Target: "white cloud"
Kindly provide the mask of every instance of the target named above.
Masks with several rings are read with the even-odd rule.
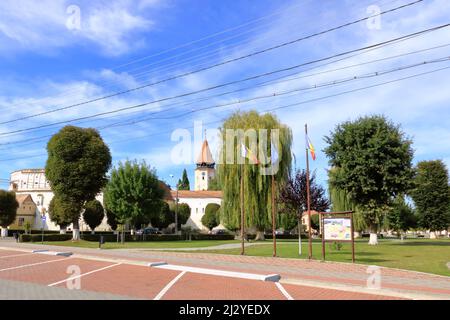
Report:
[[[104,54],[114,56],[128,52],[145,44],[141,33],[152,29],[155,22],[143,14],[148,11],[136,11],[136,2],[129,0],[124,0],[112,2],[106,1],[93,2],[89,1],[81,1],[78,7],[80,11],[80,29],[67,27],[68,20],[73,22],[74,12],[66,10],[72,3],[67,0],[45,0],[41,1],[25,0],[2,0],[0,4],[0,43],[5,44],[0,51],[15,50],[31,50],[43,53],[49,53],[59,48],[94,44],[100,47]],[[148,10],[153,9],[159,5],[159,1],[149,2],[141,8]]]

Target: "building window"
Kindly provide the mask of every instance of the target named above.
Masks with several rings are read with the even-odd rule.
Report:
[[[44,197],[42,194],[39,194],[37,197],[37,206],[39,206],[43,205]]]
[[[198,213],[198,208],[196,208],[196,213]]]
[[[204,213],[205,209],[206,208],[202,208],[202,213]]]
[[[18,226],[21,227],[24,225],[24,220],[26,220],[22,217],[19,217],[18,220]]]

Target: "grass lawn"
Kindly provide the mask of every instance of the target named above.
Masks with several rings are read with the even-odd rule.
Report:
[[[403,242],[399,240],[381,240],[378,246],[371,246],[367,244],[367,240],[359,240],[355,242],[355,249],[356,263],[389,267],[411,270],[450,276],[450,269],[446,266],[450,261],[450,239],[441,239],[437,240],[425,239],[405,239]],[[287,258],[307,258],[308,252],[308,245],[307,240],[302,240],[302,257],[298,256],[298,243],[295,241],[289,241],[285,240],[277,242],[277,256]],[[330,243],[326,243],[326,260],[332,261],[351,262],[351,245],[344,243],[340,251],[332,248]],[[267,244],[246,247],[245,255],[260,256],[272,256],[273,248],[271,240],[266,240]],[[322,247],[320,242],[313,242],[313,257],[320,260],[322,257]],[[240,254],[240,249],[225,249],[223,250],[202,250],[202,252],[207,252],[225,254]]]
[[[190,241],[159,241],[137,242],[127,242],[123,244],[115,242],[107,242],[102,245],[102,249],[136,249],[140,248],[144,249],[173,248],[193,248],[214,246],[219,245],[233,243],[237,243],[240,241],[234,240],[194,240]],[[70,240],[68,241],[56,241],[44,242],[44,244],[52,245],[65,246],[75,247],[92,248],[98,248],[98,242],[94,242],[86,241],[81,240],[77,242],[73,242]],[[39,244],[42,242],[37,242],[35,243]]]

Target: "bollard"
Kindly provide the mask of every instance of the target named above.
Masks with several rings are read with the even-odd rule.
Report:
[[[99,240],[99,249],[101,249],[101,245],[104,244],[104,236],[102,235],[100,235]]]

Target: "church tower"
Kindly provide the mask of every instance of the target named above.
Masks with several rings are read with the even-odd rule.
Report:
[[[194,190],[197,191],[207,190],[211,179],[215,177],[215,163],[212,156],[206,137],[202,145],[201,152],[197,159],[195,173],[195,185]]]

